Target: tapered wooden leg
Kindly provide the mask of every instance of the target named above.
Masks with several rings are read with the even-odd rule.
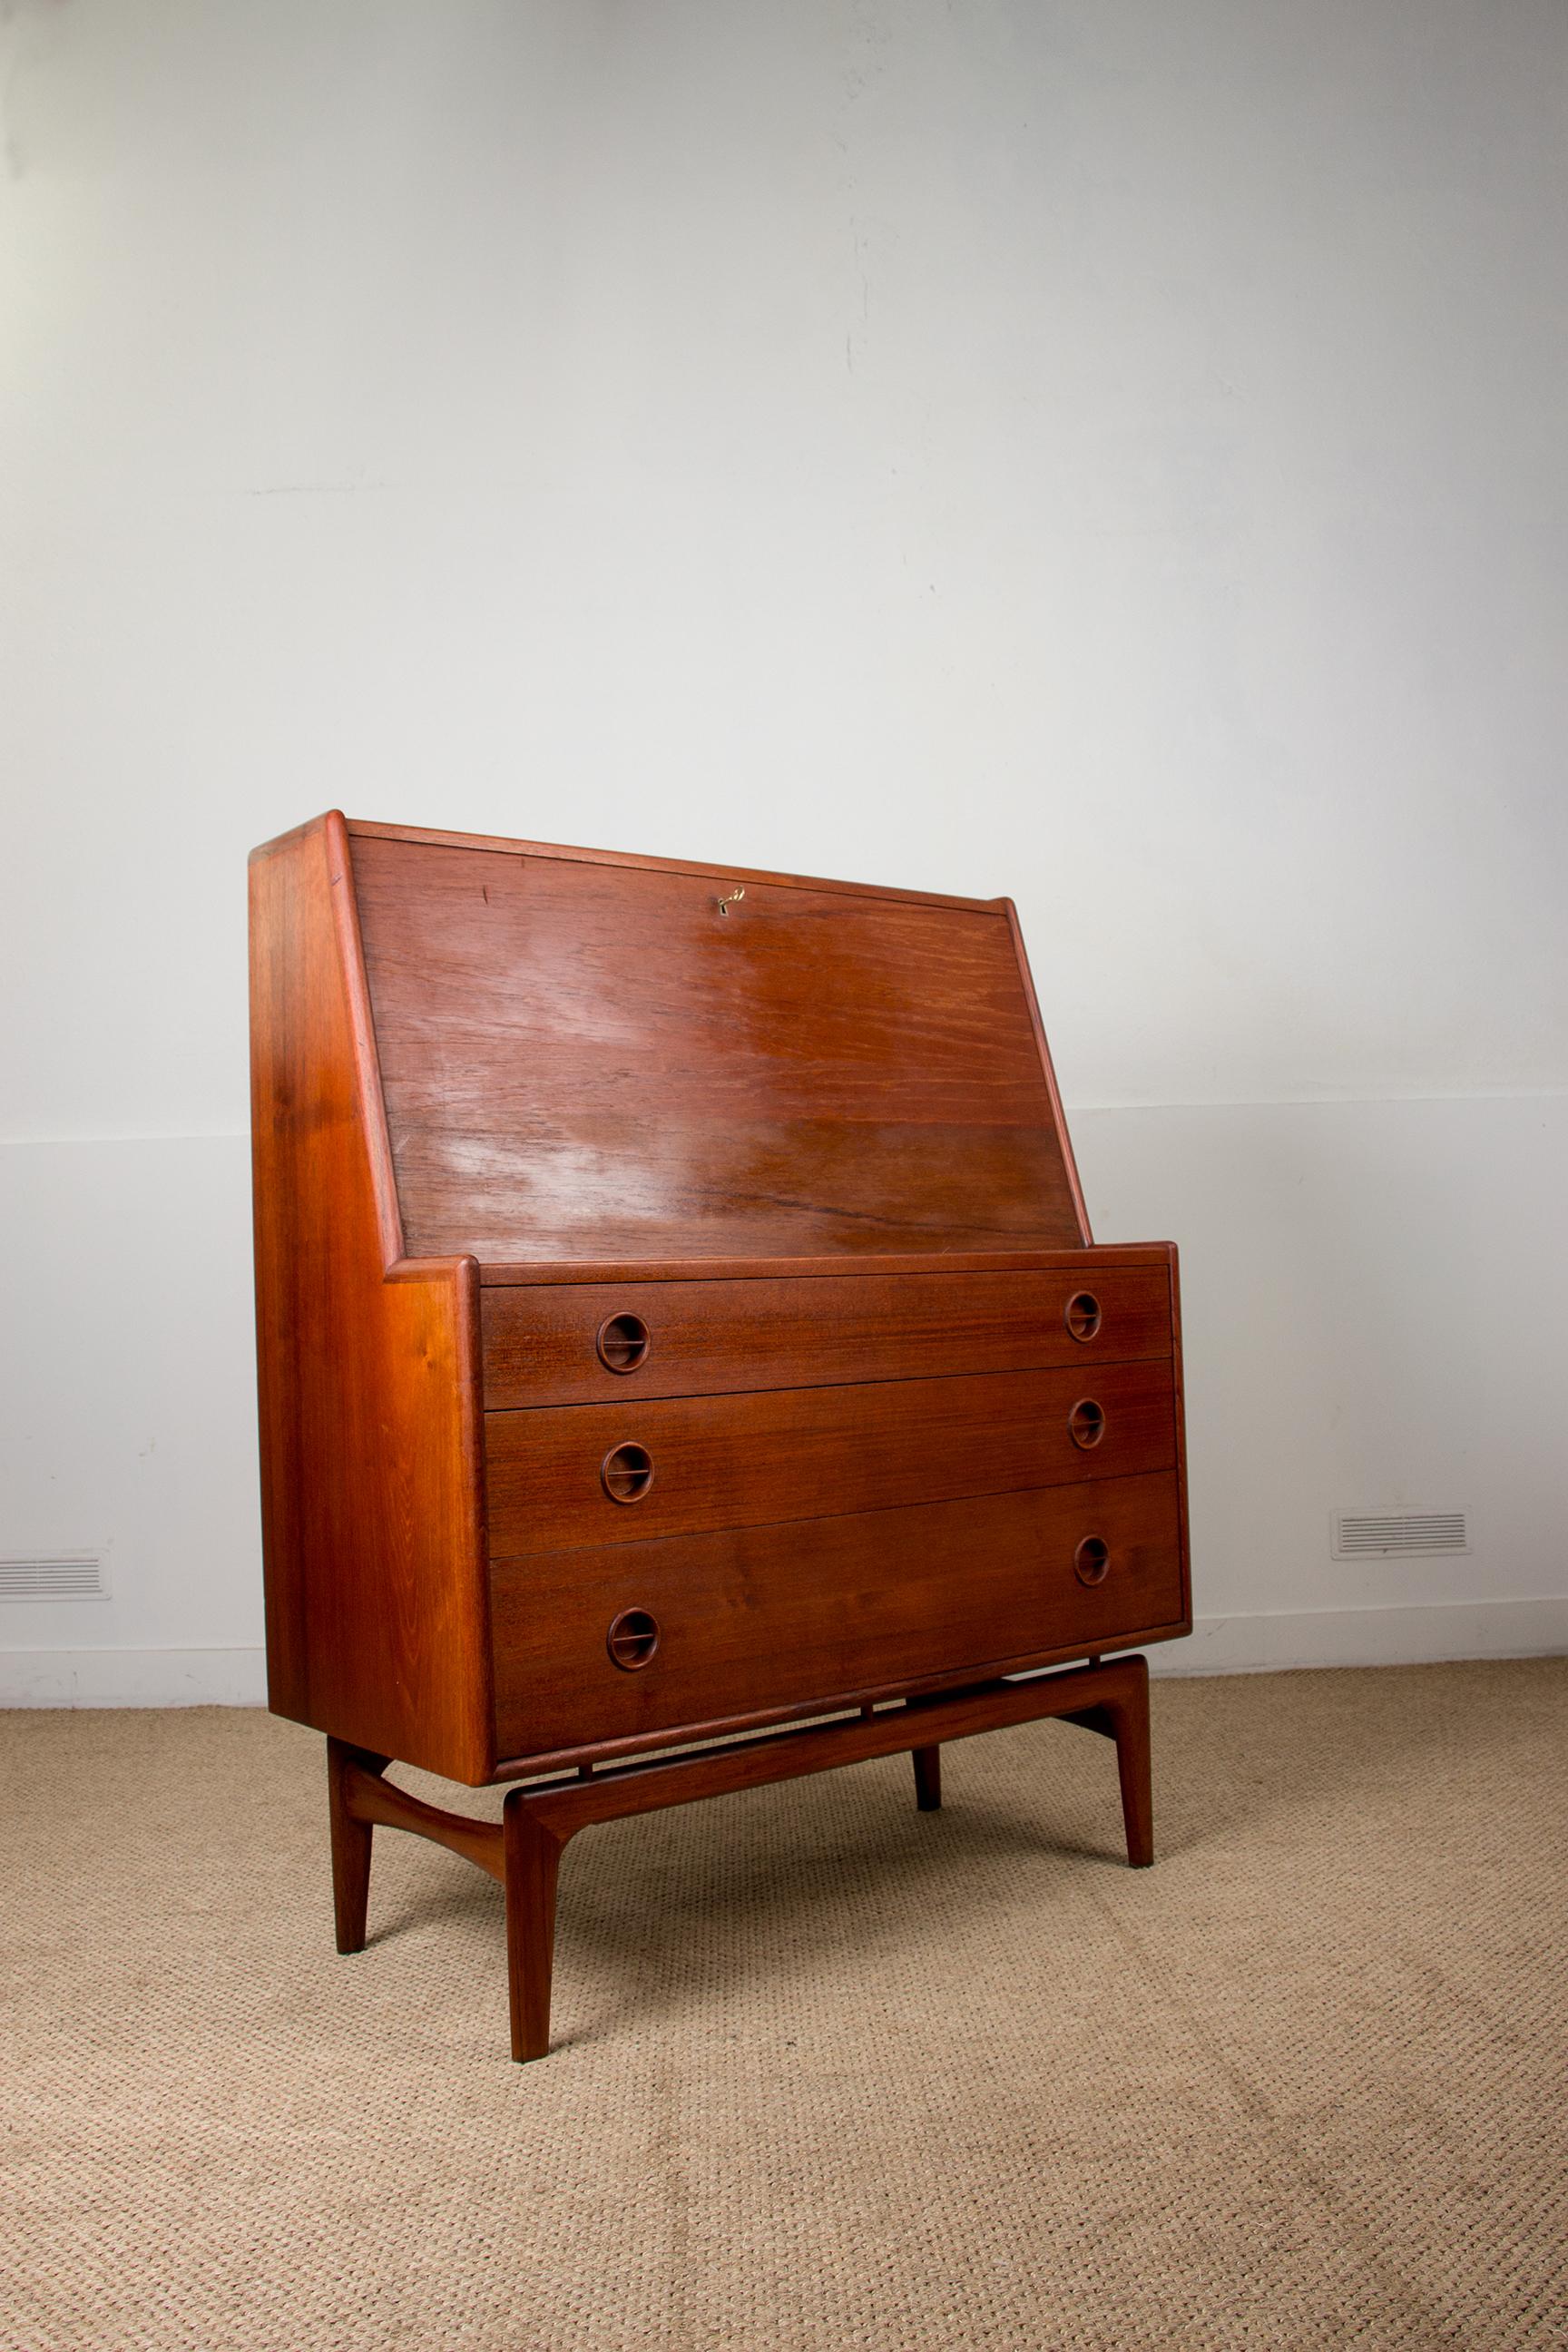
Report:
[[[1116,1748],[1129,1863],[1131,1867],[1149,1867],[1154,1860],[1152,1816],[1152,1767],[1147,1665],[1142,1655],[1125,1662],[1139,1670],[1131,1693],[1110,1706]]]
[[[330,1738],[327,1741],[328,1794],[336,1941],[340,1955],[362,1951],[365,1942],[373,1832],[371,1822],[355,1818],[348,1807],[348,1777],[355,1770],[379,1777],[390,1760]]]
[[[549,2050],[556,1895],[560,1856],[565,1841],[530,1811],[524,1791],[516,1789],[507,1795],[503,1813],[503,1845],[512,2056],[518,2063],[542,2057]]]
[[[941,1774],[941,1747],[937,1745],[911,1750],[915,1780],[918,1809],[925,1812],[940,1810],[942,1802]]]

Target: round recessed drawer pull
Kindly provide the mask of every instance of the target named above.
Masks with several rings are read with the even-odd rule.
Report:
[[[608,1318],[599,1327],[595,1340],[596,1352],[605,1368],[616,1373],[628,1373],[638,1368],[648,1356],[650,1341],[647,1327],[641,1318],[632,1313],[620,1313]]]
[[[654,1467],[650,1454],[644,1447],[634,1443],[626,1443],[617,1446],[606,1454],[601,1466],[601,1478],[605,1493],[616,1503],[630,1504],[644,1498],[653,1484]]]
[[[1078,1545],[1074,1557],[1075,1572],[1079,1581],[1087,1586],[1096,1586],[1105,1580],[1110,1565],[1110,1548],[1103,1538],[1092,1535],[1084,1538]]]
[[[1101,1327],[1102,1314],[1100,1301],[1089,1291],[1081,1291],[1069,1297],[1065,1312],[1066,1323],[1071,1336],[1077,1340],[1086,1342],[1096,1337]]]
[[[661,1633],[658,1622],[652,1613],[638,1607],[620,1612],[608,1628],[606,1644],[610,1658],[616,1666],[626,1672],[636,1671],[648,1664],[658,1648]]]
[[[1098,1445],[1104,1434],[1107,1423],[1107,1417],[1103,1407],[1094,1399],[1083,1399],[1074,1405],[1068,1416],[1068,1429],[1073,1441],[1079,1448],[1087,1450]]]

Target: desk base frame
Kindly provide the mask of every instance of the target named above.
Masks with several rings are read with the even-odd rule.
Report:
[[[940,1749],[946,1741],[1033,1720],[1058,1717],[1111,1738],[1116,1746],[1129,1864],[1147,1867],[1153,1860],[1147,1663],[1138,1654],[1064,1672],[984,1685],[908,1701],[775,1734],[606,1769],[582,1766],[577,1776],[511,1787],[499,1824],[449,1813],[410,1795],[384,1779],[392,1759],[328,1738],[328,1775],[337,1949],[355,1953],[364,1947],[374,1828],[378,1825],[421,1834],[462,1854],[501,1884],[505,1891],[512,2055],[519,2062],[542,2057],[549,2048],[556,1897],[560,1858],[569,1839],[588,1825],[905,1751],[912,1754],[919,1809],[935,1811],[941,1805]]]

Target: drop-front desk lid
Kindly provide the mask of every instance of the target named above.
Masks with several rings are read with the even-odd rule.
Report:
[[[353,822],[347,826],[363,958],[406,1253],[424,1257],[472,1252],[485,1265],[546,1270],[584,1265],[1004,1255],[1080,1246],[1089,1234],[1012,905]]]

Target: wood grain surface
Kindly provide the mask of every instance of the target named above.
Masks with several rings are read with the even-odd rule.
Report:
[[[395,1257],[400,1241],[363,980],[342,819],[333,816],[269,845],[251,860],[253,1151],[262,1496],[270,1706],[352,1744],[476,1784],[491,1771],[489,1629],[478,1405],[478,1284],[473,1260],[414,1263]]]
[[[1090,1368],[872,1383],[491,1413],[485,1416],[491,1557],[583,1544],[642,1542],[662,1535],[879,1508],[1068,1482],[1111,1479],[1173,1465],[1175,1444],[1171,1366],[1159,1360]],[[607,1456],[621,1444],[640,1446],[652,1458],[653,1481],[639,1501],[618,1504],[606,1494],[600,1471]],[[1090,1451],[1082,1450],[1068,1434],[1071,1408],[1088,1396],[1104,1408],[1105,1435]]]
[[[931,892],[769,869],[753,869],[689,858],[668,858],[643,853],[541,842],[531,839],[395,824],[368,819],[345,819],[351,842],[363,839],[449,849],[454,847],[548,858],[561,863],[603,866],[686,877],[710,884],[716,894],[739,883],[803,888],[850,898],[872,897],[920,905],[989,912],[1004,911],[1005,900]]]
[[[1008,1661],[1150,1639],[1182,1630],[1185,1609],[1175,1487],[1168,1473],[897,1509],[500,1559],[492,1564],[498,1754],[506,1759],[821,1702],[963,1670],[1002,1671]],[[647,1610],[659,1623],[659,1647],[647,1667],[628,1675],[611,1663],[605,1642],[610,1622],[625,1609]],[[1089,1533],[1105,1539],[1111,1558],[1104,1583],[1085,1588],[1073,1570],[1077,1547]]]
[[[792,1279],[813,1276],[863,1279],[926,1273],[1004,1273],[1070,1270],[1087,1246],[1077,1243],[1046,1248],[952,1249],[866,1251],[822,1255],[698,1255],[658,1258],[482,1259],[479,1269],[481,1287],[505,1287],[636,1282],[651,1284],[727,1279],[743,1280]],[[1157,1242],[1134,1244],[1092,1244],[1094,1263],[1167,1266],[1174,1244]]]
[[[1125,1268],[1086,1250],[1069,1270],[532,1286],[483,1291],[481,1311],[484,1391],[489,1409],[635,1399],[1109,1362],[1170,1355],[1171,1291],[1164,1266]],[[647,1333],[647,1356],[628,1372],[615,1371],[595,1349],[596,1334],[615,1318],[636,1316]],[[1100,1327],[1088,1340],[1075,1338],[1067,1322],[1069,1301],[1087,1293],[1100,1302]]]
[[[1057,1245],[1086,1239],[1070,1162],[1005,910],[782,883],[752,882],[725,914],[712,877],[650,865],[584,864],[540,855],[438,846],[361,834],[353,843],[356,882],[394,1159],[408,1248],[497,1259],[751,1255]]]

